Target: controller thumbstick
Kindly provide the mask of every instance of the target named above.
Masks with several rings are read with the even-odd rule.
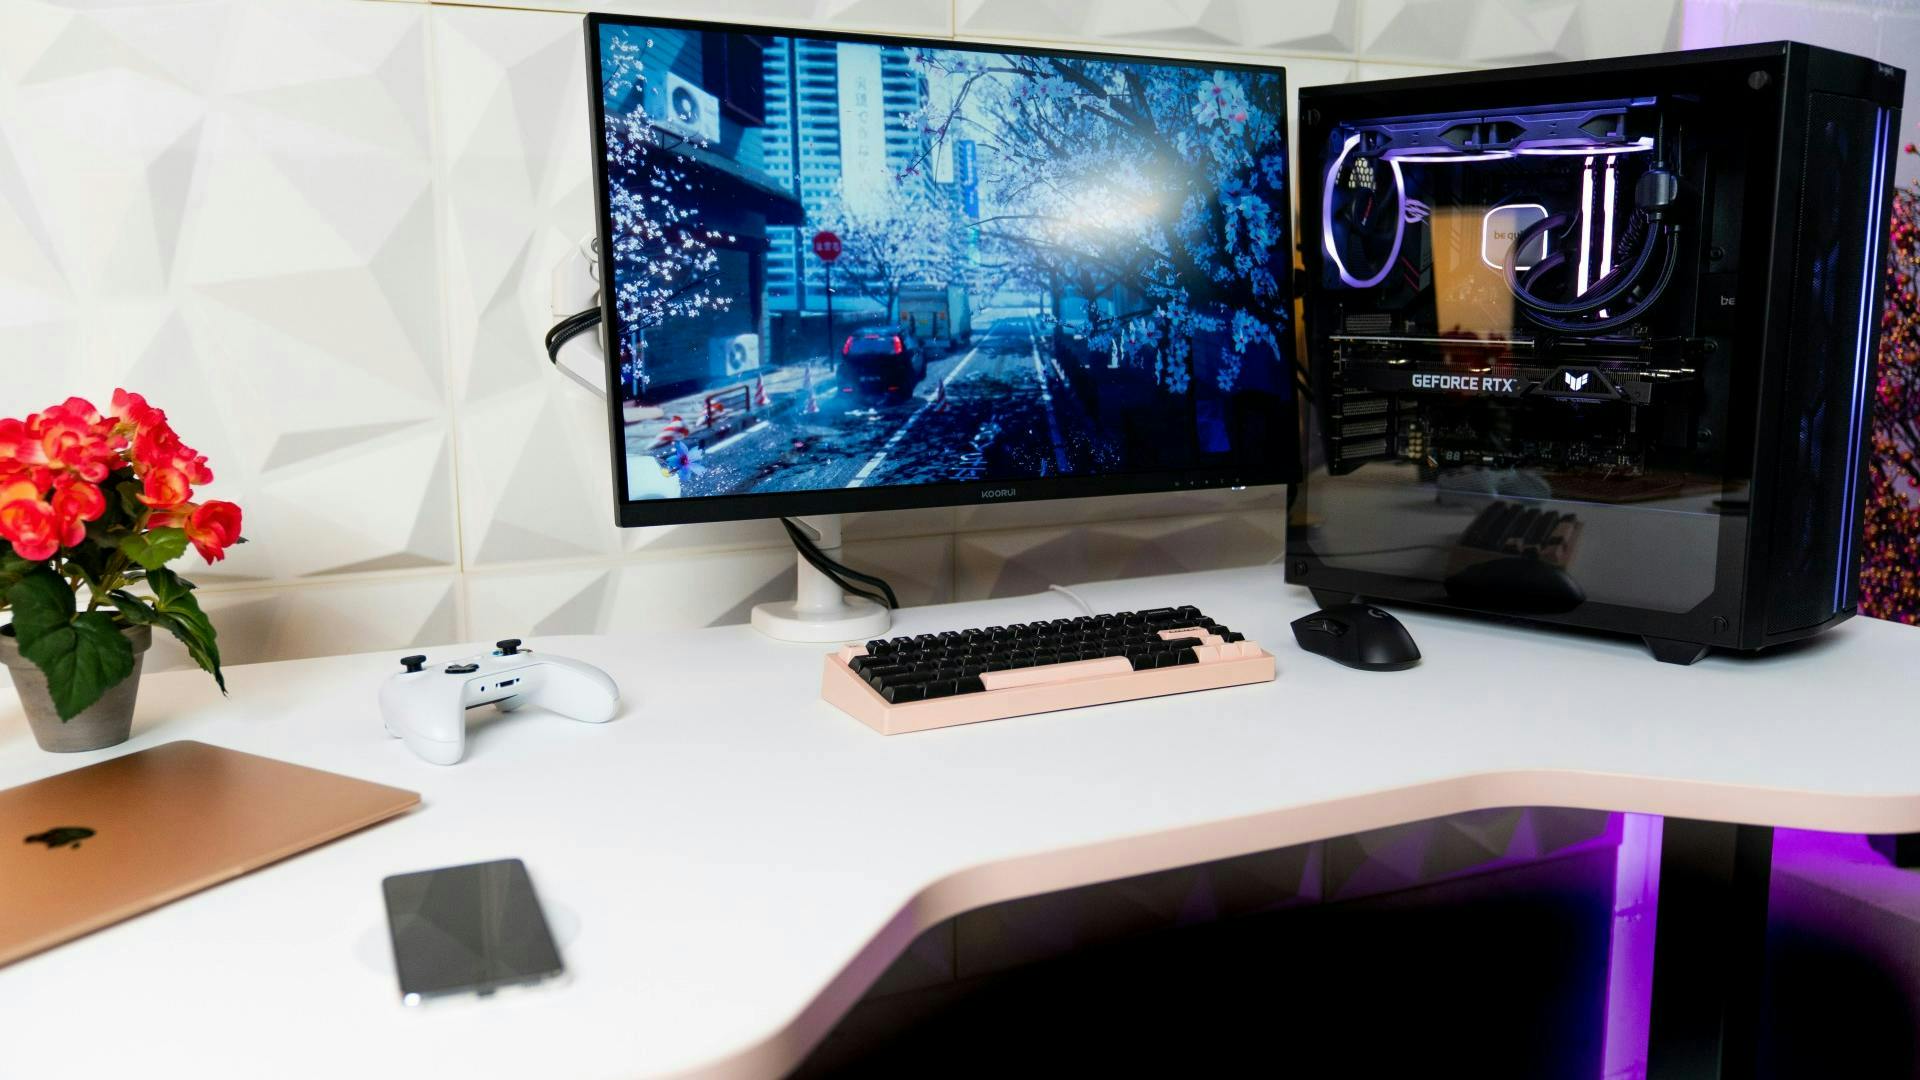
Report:
[[[501,640],[495,644],[499,655],[514,655],[520,651],[521,639],[510,638]]]
[[[421,671],[428,658],[424,655],[411,655],[401,659],[404,670],[409,673],[417,673]]]

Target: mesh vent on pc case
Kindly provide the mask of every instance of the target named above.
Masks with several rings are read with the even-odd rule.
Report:
[[[1850,563],[1859,454],[1870,330],[1872,288],[1877,267],[1877,226],[1884,130],[1882,110],[1866,100],[1816,92],[1810,98],[1805,151],[1809,165],[1801,200],[1786,379],[1781,391],[1779,435],[1783,443],[1774,489],[1782,503],[1773,523],[1771,593],[1766,622],[1767,633],[1789,632],[1831,619],[1852,590],[1841,578]]]

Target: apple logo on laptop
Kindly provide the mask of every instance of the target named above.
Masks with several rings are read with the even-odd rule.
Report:
[[[56,827],[42,833],[26,836],[24,843],[44,843],[51,850],[62,847],[72,847],[77,849],[82,841],[95,835],[95,830],[83,827]]]

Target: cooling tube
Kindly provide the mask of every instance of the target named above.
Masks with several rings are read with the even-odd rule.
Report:
[[[1362,137],[1358,132],[1348,138],[1328,171],[1323,189],[1322,214],[1323,245],[1341,281],[1351,288],[1369,289],[1379,285],[1388,276],[1397,260],[1403,242],[1405,229],[1406,196],[1404,178],[1397,160],[1387,161],[1393,175],[1396,204],[1394,211],[1395,231],[1391,248],[1377,273],[1366,279],[1356,278],[1348,269],[1339,255],[1333,229],[1332,206],[1337,177],[1344,162]]]

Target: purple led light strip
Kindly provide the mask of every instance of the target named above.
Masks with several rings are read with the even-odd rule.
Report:
[[[1868,232],[1863,273],[1863,294],[1860,313],[1851,405],[1846,477],[1843,489],[1843,521],[1833,603],[1837,613],[1846,596],[1847,575],[1853,559],[1856,498],[1859,474],[1866,466],[1858,462],[1865,419],[1866,373],[1871,365],[1872,320],[1879,317],[1873,302],[1877,293],[1881,231],[1879,213],[1884,195],[1884,176],[1890,132],[1890,117],[1885,109],[1876,112],[1875,139],[1868,203]]]
[[[1657,922],[1663,819],[1657,816],[1627,813],[1617,815],[1621,831],[1616,860],[1601,1077],[1605,1080],[1643,1080],[1646,1071]]]
[[[1575,296],[1583,295],[1588,291],[1591,279],[1589,274],[1593,196],[1594,192],[1593,175],[1594,157],[1588,156],[1583,167],[1581,191],[1582,220]]]
[[[1652,137],[1643,137],[1633,143],[1609,146],[1564,146],[1550,147],[1546,146],[1518,148],[1515,152],[1521,155],[1534,156],[1574,156],[1585,155],[1608,156],[1631,153],[1650,151],[1653,145]]]
[[[1323,189],[1322,224],[1324,249],[1334,265],[1341,281],[1352,288],[1367,289],[1379,285],[1391,271],[1398,257],[1404,237],[1406,201],[1404,177],[1396,160],[1389,159],[1388,164],[1393,173],[1397,205],[1395,211],[1395,233],[1391,248],[1378,273],[1367,279],[1357,279],[1348,271],[1336,248],[1332,225],[1332,203],[1336,180],[1342,165],[1361,137],[1357,132],[1348,138],[1328,171]]]

